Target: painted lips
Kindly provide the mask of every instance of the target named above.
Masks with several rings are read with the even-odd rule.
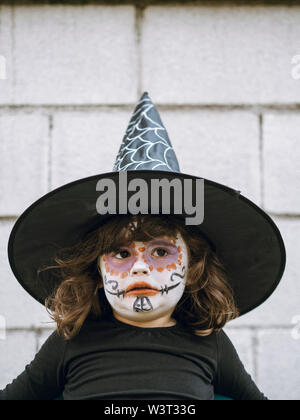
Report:
[[[159,289],[154,288],[149,284],[145,282],[141,281],[142,282],[136,282],[129,286],[125,291],[125,295],[128,296],[137,296],[141,295],[146,296],[153,296],[159,293]]]

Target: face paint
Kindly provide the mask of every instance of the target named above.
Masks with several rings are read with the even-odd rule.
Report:
[[[103,255],[98,258],[98,263],[103,280],[105,294],[112,308],[122,316],[132,320],[152,320],[164,315],[175,309],[176,305],[182,296],[185,288],[188,259],[188,249],[183,239],[179,233],[176,239],[161,237],[148,242],[134,242],[128,246],[122,246],[118,251]]]

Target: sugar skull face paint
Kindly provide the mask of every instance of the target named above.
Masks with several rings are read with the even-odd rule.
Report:
[[[188,263],[188,249],[182,237],[178,234],[176,239],[165,237],[156,238],[148,242],[133,242],[128,246],[123,246],[115,252],[102,255],[98,258],[98,265],[103,279],[105,295],[111,306],[118,313],[130,320],[151,320],[164,315],[175,309],[176,305],[182,296],[185,288]]]

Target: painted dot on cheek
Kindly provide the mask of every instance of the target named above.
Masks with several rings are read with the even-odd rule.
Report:
[[[165,269],[163,267],[159,267],[155,269],[159,272],[161,272]]]
[[[153,271],[153,266],[149,266],[150,271]]]
[[[108,264],[106,262],[105,265],[106,272],[109,272]]]
[[[183,255],[181,253],[179,256],[179,259],[182,259],[183,257]]]
[[[173,263],[171,266],[172,269],[176,269],[176,265]]]
[[[128,276],[128,273],[122,273],[121,276],[122,279]]]
[[[145,249],[143,246],[142,248],[138,248],[139,252],[144,252],[145,250]]]
[[[178,252],[181,252],[181,247],[179,245],[177,248]]]
[[[181,261],[179,260],[177,261],[178,265],[181,265]]]

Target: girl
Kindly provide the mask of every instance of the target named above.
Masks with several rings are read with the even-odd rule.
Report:
[[[259,390],[243,366],[231,342],[222,329],[228,321],[238,316],[231,289],[226,278],[226,271],[207,239],[193,227],[186,226],[183,221],[175,216],[136,215],[132,216],[115,216],[89,234],[74,247],[61,250],[55,260],[58,265],[41,268],[58,272],[63,280],[52,297],[47,300],[46,306],[58,329],[50,336],[26,370],[0,393],[0,399],[54,399],[61,395],[67,400],[116,399],[163,399],[178,400],[182,399],[213,400],[216,392],[238,400],[260,400],[267,399]]]
[[[285,267],[285,250],[279,231],[268,215],[236,190],[217,183],[180,173],[177,157],[157,111],[146,91],[135,109],[124,137],[112,172],[81,179],[50,192],[29,207],[18,219],[11,233],[8,246],[9,261],[15,276],[29,294],[46,306],[57,327],[25,371],[0,393],[1,399],[52,399],[62,395],[66,399],[189,399],[212,400],[217,392],[235,399],[266,399],[245,370],[232,344],[222,329],[227,322],[254,309],[269,297],[279,283]],[[196,209],[206,208],[202,225],[189,225],[193,202],[186,208],[186,190],[192,199],[196,197]],[[161,184],[164,189],[157,202],[152,193],[152,186]],[[119,174],[127,170],[129,184],[125,186]],[[173,201],[165,215],[171,200],[170,184],[173,188]],[[98,192],[108,188],[98,199]],[[204,182],[203,197],[199,193]]]

